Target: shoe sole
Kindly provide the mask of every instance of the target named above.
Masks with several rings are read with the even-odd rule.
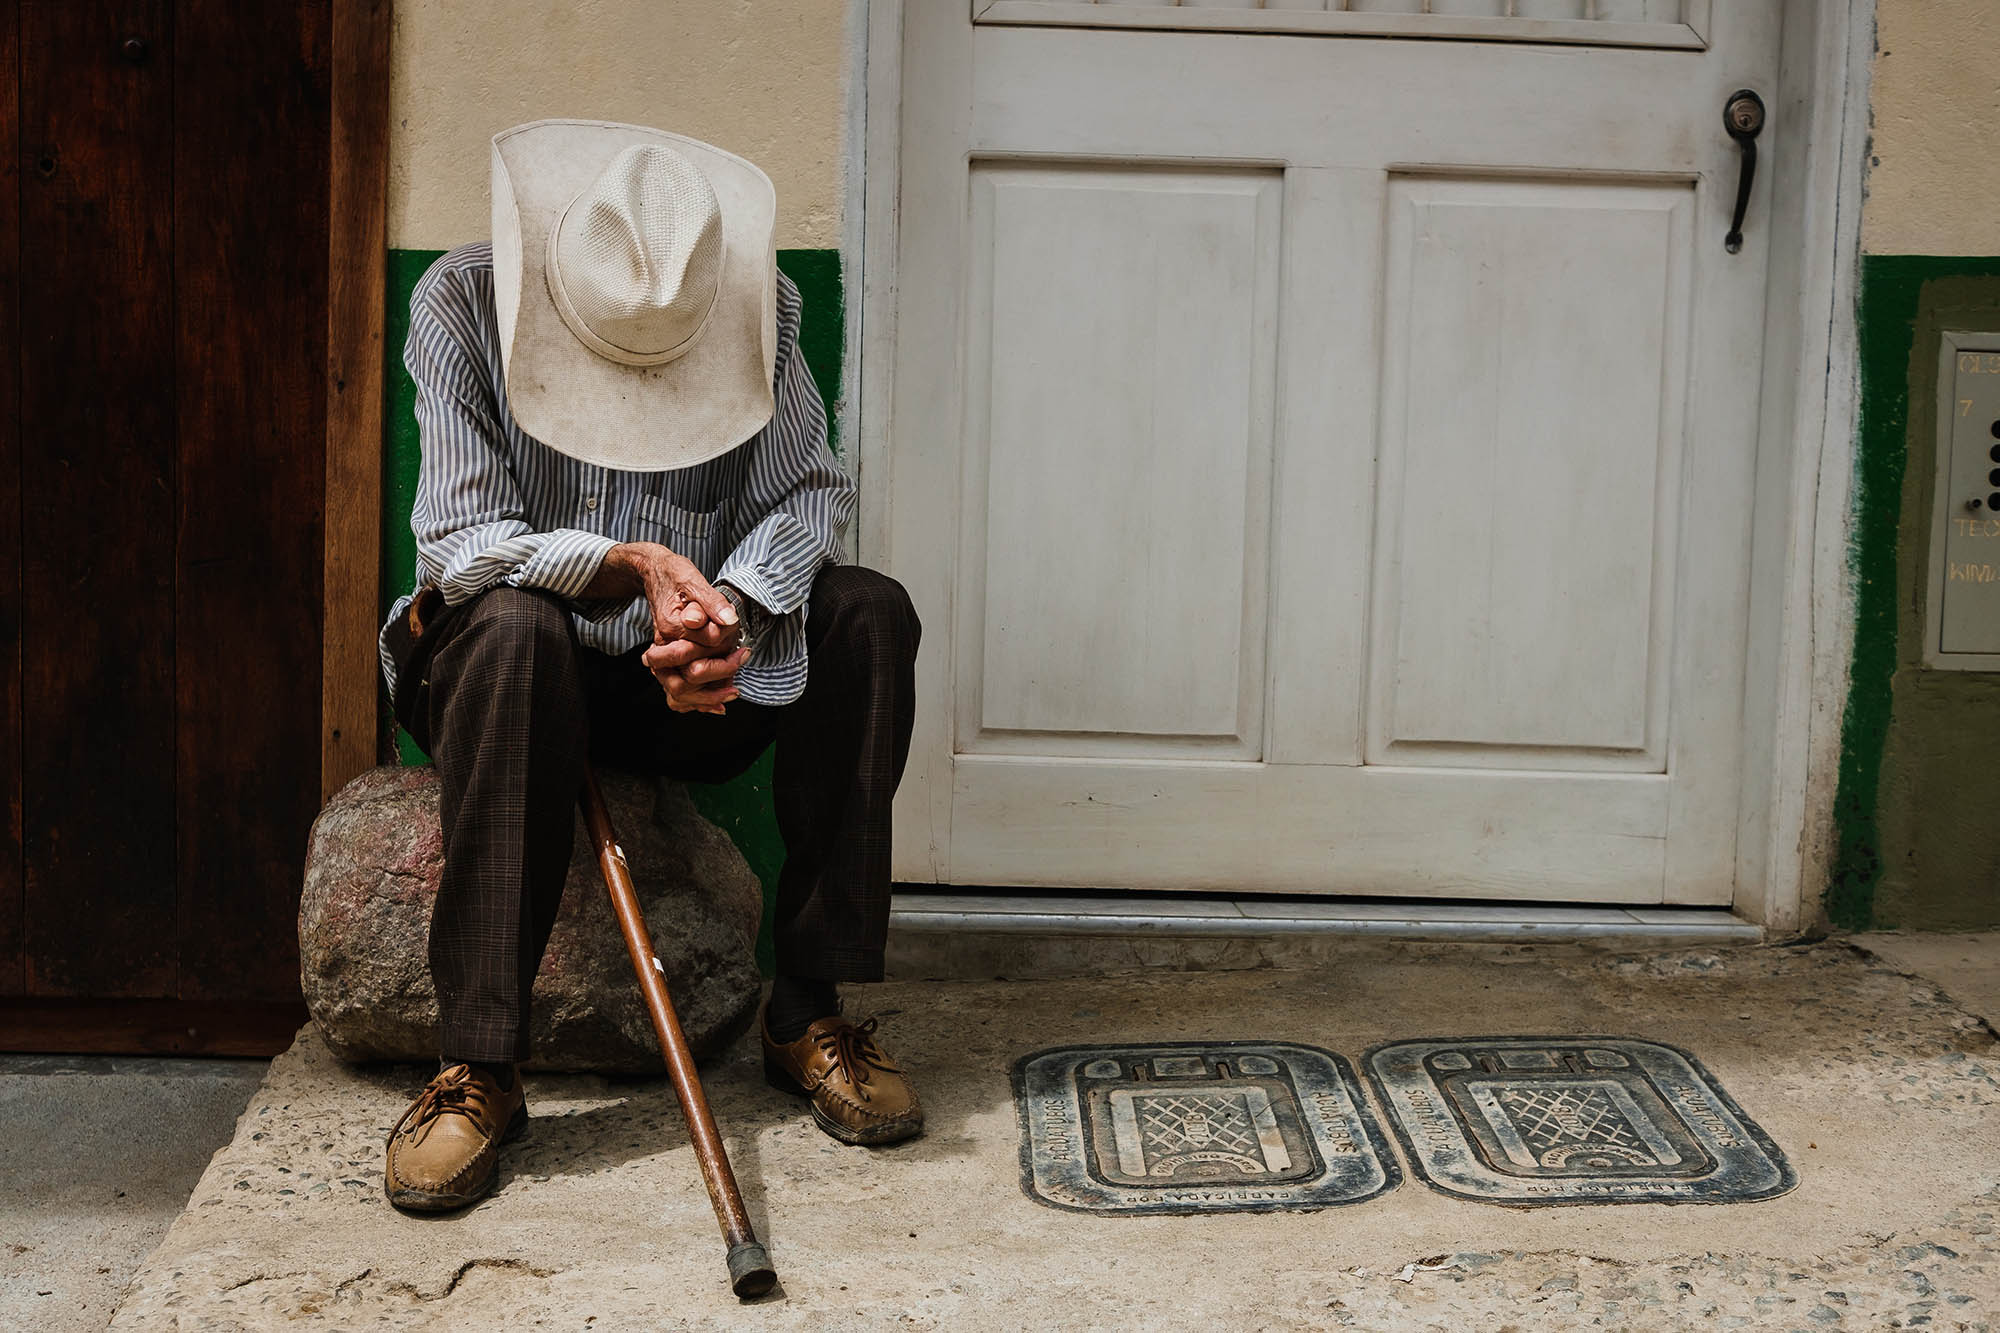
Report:
[[[497,1155],[494,1165],[474,1190],[462,1194],[419,1190],[412,1187],[388,1187],[385,1178],[385,1192],[391,1205],[404,1211],[432,1213],[456,1211],[478,1202],[491,1193],[498,1181]],[[529,1118],[524,1102],[516,1111],[500,1140],[502,1145],[516,1141],[526,1133]]]
[[[914,1124],[893,1122],[875,1131],[858,1130],[840,1123],[824,1113],[809,1091],[794,1078],[767,1053],[764,1058],[764,1072],[767,1083],[777,1091],[808,1099],[813,1120],[825,1133],[839,1141],[856,1146],[880,1146],[914,1137],[922,1132],[921,1119]]]

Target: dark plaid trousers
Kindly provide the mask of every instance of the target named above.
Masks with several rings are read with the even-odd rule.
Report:
[[[780,974],[833,981],[880,980],[890,901],[889,854],[892,798],[905,767],[914,717],[913,667],[921,628],[907,594],[894,579],[856,566],[830,566],[815,578],[808,617],[809,682],[799,700],[777,707],[733,701],[723,715],[674,713],[637,651],[614,657],[578,645],[566,606],[548,594],[503,586],[432,614],[398,666],[397,718],[433,757],[440,776],[445,863],[429,936],[429,960],[439,999],[441,1054],[448,1059],[499,1062],[529,1058],[529,992],[557,911],[572,850],[576,806],[586,762],[698,781],[721,781],[742,772],[775,740],[774,807],[786,851],[775,908],[775,951]]]

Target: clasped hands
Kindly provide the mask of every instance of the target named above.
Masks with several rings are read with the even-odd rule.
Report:
[[[601,577],[622,585],[617,590],[646,597],[654,623],[654,641],[641,656],[663,688],[671,710],[723,714],[727,704],[739,696],[734,679],[750,654],[740,643],[743,627],[733,604],[704,578],[693,563],[661,544],[622,543],[607,554]]]

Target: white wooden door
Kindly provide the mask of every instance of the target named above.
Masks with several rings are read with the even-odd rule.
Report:
[[[917,743],[897,814],[896,875],[916,882],[1726,904],[1732,893],[1765,269],[1760,179],[1742,252],[1724,250],[1740,159],[1721,116],[1733,90],[1776,85],[1777,0],[1357,0],[1224,3],[908,0],[904,31],[893,407],[862,550],[909,585],[926,624]]]

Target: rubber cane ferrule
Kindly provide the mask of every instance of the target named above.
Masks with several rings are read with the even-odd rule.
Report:
[[[727,1251],[727,1263],[733,1292],[740,1298],[749,1299],[764,1295],[775,1285],[776,1275],[764,1245],[753,1240],[736,1244]]]

